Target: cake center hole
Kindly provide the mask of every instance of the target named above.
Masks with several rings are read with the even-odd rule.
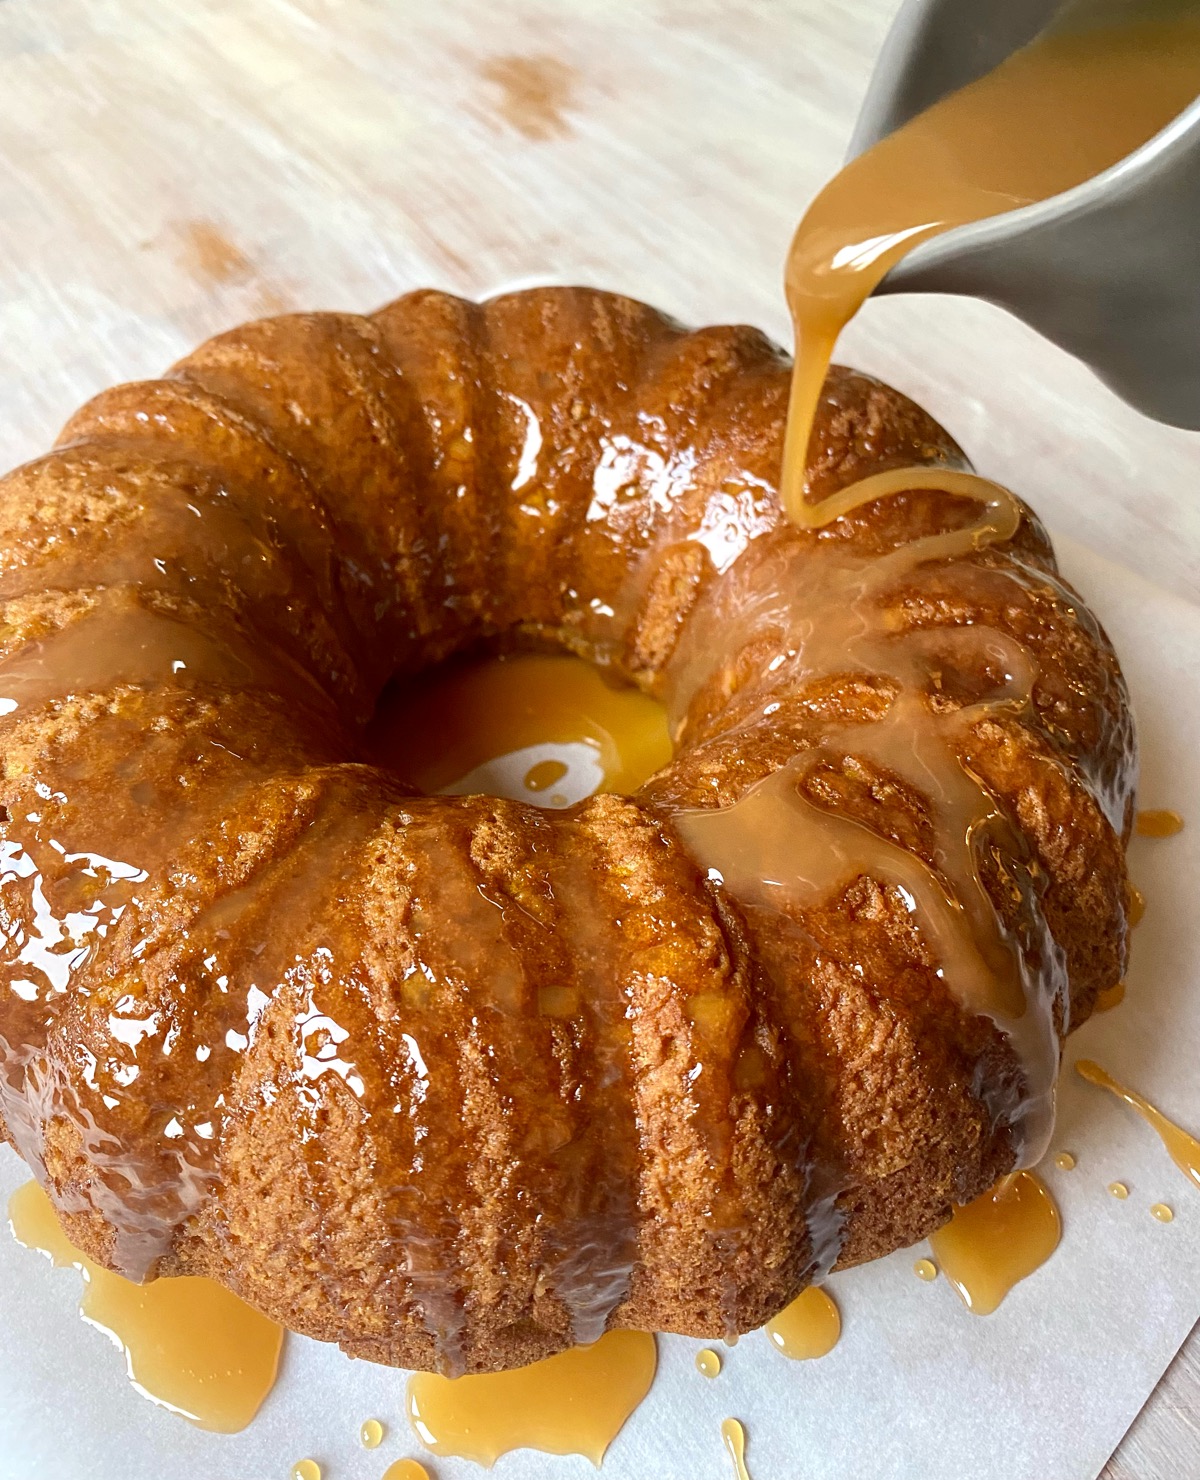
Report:
[[[597,792],[633,793],[672,757],[664,706],[630,686],[617,686],[598,669],[578,657],[527,653],[451,660],[386,689],[365,739],[367,758],[392,770],[426,794],[500,796],[554,810],[570,807]]]

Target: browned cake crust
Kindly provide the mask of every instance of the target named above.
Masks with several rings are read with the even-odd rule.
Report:
[[[734,326],[688,333],[641,303],[588,290],[549,288],[473,304],[436,292],[413,293],[371,316],[301,314],[250,324],[210,341],[159,381],[108,390],[73,417],[54,452],[6,477],[0,499],[3,862],[0,1105],[14,1146],[46,1181],[74,1242],[127,1274],[210,1274],[291,1328],[397,1366],[481,1371],[525,1362],[618,1325],[718,1336],[764,1322],[834,1256],[849,1265],[922,1237],[1013,1164],[1011,1134],[987,1111],[988,1086],[1022,1073],[996,1022],[962,1011],[895,888],[858,876],[790,931],[705,876],[670,821],[679,810],[724,807],[831,730],[878,714],[890,696],[861,675],[780,686],[768,664],[778,633],[713,657],[681,711],[676,760],[635,798],[596,797],[561,815],[487,797],[426,798],[357,758],[357,740],[385,682],[474,644],[565,647],[659,694],[691,626],[790,541],[877,554],[965,519],[965,500],[921,491],[873,503],[812,534],[783,525],[776,498],[788,363],[757,331]],[[960,707],[987,685],[986,660],[956,652],[953,633],[980,623],[1015,637],[1037,662],[1032,704],[975,726],[963,755],[1023,838],[1069,978],[1072,1027],[1124,970],[1133,741],[1123,682],[1110,645],[1079,599],[1059,581],[1044,530],[1028,513],[1011,543],[916,572],[886,614],[897,630],[930,629],[929,705]],[[963,461],[947,435],[905,397],[861,375],[834,370],[816,428],[809,481],[816,497],[882,467]],[[807,780],[815,803],[927,854],[927,797],[852,756]],[[1001,916],[1006,908],[1003,859],[980,863]]]

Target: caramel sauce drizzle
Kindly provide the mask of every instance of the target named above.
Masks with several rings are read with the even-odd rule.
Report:
[[[1080,1059],[1075,1064],[1076,1073],[1086,1081],[1111,1093],[1131,1108],[1156,1131],[1175,1164],[1195,1186],[1200,1187],[1200,1140],[1172,1121],[1143,1096],[1119,1082],[1098,1064],[1088,1059]]]

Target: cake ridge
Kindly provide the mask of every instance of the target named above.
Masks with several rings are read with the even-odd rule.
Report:
[[[468,1370],[520,1364],[619,1324],[721,1337],[762,1323],[836,1258],[851,1264],[921,1236],[1014,1163],[1011,1105],[1030,1089],[1002,1032],[955,999],[896,885],[861,872],[789,916],[714,876],[680,818],[732,808],[763,784],[817,786],[812,805],[928,845],[930,802],[918,780],[854,750],[904,689],[877,663],[810,682],[784,654],[818,567],[883,573],[889,551],[960,528],[974,506],[941,486],[850,509],[818,532],[785,526],[776,498],[788,361],[753,329],[686,332],[631,299],[565,288],[524,291],[481,306],[423,291],[371,316],[289,316],[221,336],[159,381],[103,393],[68,422],[60,455],[0,481],[4,553],[0,799],[0,1112],[85,1252],[127,1272],[211,1274],[292,1327],[396,1365]],[[1052,1022],[1053,1046],[1123,969],[1133,735],[1118,666],[1098,625],[1056,574],[1045,533],[1017,502],[1011,536],[970,557],[920,567],[900,592],[863,597],[884,633],[913,643],[959,765],[992,796],[1036,872],[1048,934],[1018,947],[1065,997]],[[359,759],[355,740],[385,682],[477,643],[564,647],[669,701],[678,728],[676,759],[633,798],[596,797],[555,816],[492,798],[425,798]],[[122,636],[118,683],[89,685],[87,656],[38,694],[12,682],[56,619],[76,634],[85,602],[18,594],[98,571],[102,544],[25,539],[47,497],[98,497],[117,479],[126,510],[104,558],[148,571],[139,601],[226,646],[210,672],[171,638],[153,662]],[[870,378],[835,368],[827,384],[813,466],[818,491],[897,466],[964,467],[961,451],[922,411]],[[251,576],[245,603],[202,600],[239,576],[249,546],[220,524],[218,484],[241,522],[289,571],[278,592]],[[199,468],[217,475],[195,502],[198,536],[164,558],[163,486]],[[970,693],[1003,691],[1016,643],[1030,655],[1030,703],[970,720]],[[122,1168],[163,1199],[154,1229],[117,1191]],[[994,904],[1014,882],[1002,849],[980,865]],[[272,632],[329,697],[310,710]],[[981,668],[951,635],[998,633]],[[146,872],[136,886],[84,856]],[[51,946],[62,986],[37,966]]]

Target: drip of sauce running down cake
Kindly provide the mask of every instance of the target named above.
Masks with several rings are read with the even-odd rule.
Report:
[[[941,1269],[973,1315],[988,1315],[995,1311],[1014,1285],[1040,1267],[1057,1248],[1061,1235],[1061,1219],[1056,1205],[1045,1183],[1033,1172],[1019,1171],[1004,1177],[993,1190],[971,1204],[956,1209],[950,1222],[930,1236],[930,1245]]]
[[[1119,1082],[1092,1060],[1082,1059],[1075,1063],[1076,1073],[1086,1081],[1113,1094],[1136,1112],[1157,1132],[1174,1163],[1195,1186],[1200,1187],[1200,1140],[1172,1121],[1144,1097]]]
[[[407,1412],[411,1426],[423,1444],[435,1454],[457,1456],[490,1467],[500,1455],[519,1448],[532,1448],[555,1455],[580,1454],[599,1466],[612,1440],[649,1390],[657,1366],[656,1338],[641,1331],[613,1330],[590,1346],[576,1347],[529,1366],[508,1371],[449,1379],[438,1374],[416,1373],[410,1378],[407,1391]]]
[[[94,1263],[69,1243],[45,1192],[32,1180],[14,1191],[7,1212],[16,1240],[50,1258],[57,1267],[75,1267],[86,1282],[80,1308],[84,1320],[109,1335],[125,1355],[130,1382],[144,1395],[203,1428],[224,1433],[238,1432],[250,1422],[275,1382],[283,1336],[282,1328],[245,1304],[223,1286],[201,1277],[166,1278],[139,1287]]]

